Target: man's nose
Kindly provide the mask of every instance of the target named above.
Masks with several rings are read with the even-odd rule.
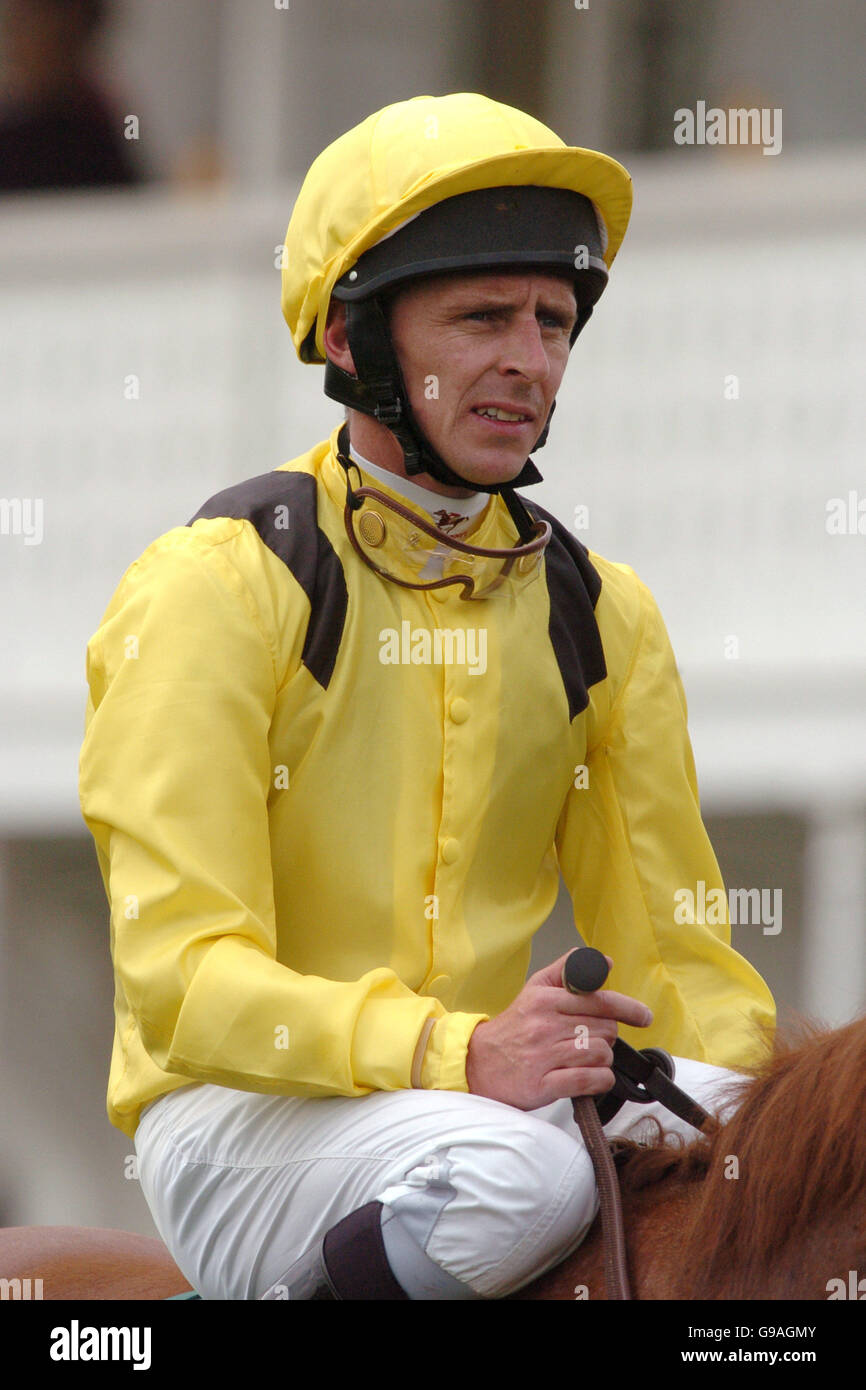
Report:
[[[499,366],[501,372],[517,372],[532,381],[543,381],[550,372],[550,364],[540,326],[534,315],[521,315],[512,320],[503,341]]]

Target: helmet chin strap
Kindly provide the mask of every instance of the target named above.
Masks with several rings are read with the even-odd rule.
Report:
[[[413,413],[383,308],[377,297],[361,302],[345,302],[347,340],[358,375],[353,376],[328,359],[325,370],[324,390],[326,395],[377,420],[391,431],[402,448],[407,476],[426,473],[445,484],[490,493],[500,493],[524,542],[533,534],[533,521],[513,489],[541,482],[542,476],[529,457],[517,477],[505,483],[484,484],[460,476],[439,455],[426,437]],[[555,400],[534,448],[542,448],[546,441],[555,404]],[[591,307],[575,328],[572,343],[591,312]]]

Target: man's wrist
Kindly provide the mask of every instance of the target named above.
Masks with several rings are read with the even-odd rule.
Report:
[[[477,1041],[479,1029],[489,1020],[484,1020],[477,1025],[470,1036],[467,1047],[466,1060],[466,1079],[469,1092],[476,1093],[478,1062],[478,1048]]]

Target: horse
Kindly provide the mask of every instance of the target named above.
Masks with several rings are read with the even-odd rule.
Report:
[[[805,1021],[798,1036],[777,1034],[771,1056],[731,1085],[722,1124],[691,1142],[672,1143],[661,1131],[647,1142],[617,1141],[616,1158],[623,1198],[627,1251],[633,1296],[640,1300],[821,1300],[844,1296],[850,1271],[866,1270],[866,1125],[862,1120],[866,1050],[866,1017],[831,1032]],[[0,1231],[0,1273],[4,1297],[89,1300],[164,1300],[191,1292],[189,1284],[159,1240],[126,1232],[68,1227],[20,1227]],[[598,1218],[582,1244],[557,1266],[509,1296],[513,1300],[605,1300],[602,1235]]]
[[[156,1238],[113,1229],[57,1226],[0,1228],[0,1276],[2,1297],[23,1300],[96,1300],[101,1301],[164,1300],[190,1291],[190,1285],[176,1265],[164,1244]]]
[[[832,1032],[804,1019],[797,1035],[777,1035],[771,1057],[730,1085],[726,1106],[737,1107],[724,1123],[690,1143],[665,1143],[660,1133],[649,1145],[623,1141],[617,1156],[632,1293],[638,1300],[824,1300],[849,1296],[849,1271],[866,1270],[866,1125],[863,1121],[866,1059],[866,1016]],[[561,1264],[510,1297],[523,1300],[606,1299],[602,1241],[598,1219],[583,1243]]]

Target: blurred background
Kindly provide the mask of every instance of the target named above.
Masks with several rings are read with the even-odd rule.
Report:
[[[633,222],[596,315],[574,351],[534,495],[602,556],[631,564],[652,589],[665,616],[685,685],[704,813],[728,888],[766,890],[782,912],[733,927],[734,943],[768,979],[784,1019],[805,1011],[836,1026],[866,1004],[866,514],[863,437],[866,157],[861,75],[866,12],[859,0],[587,0],[115,0],[8,0],[0,5],[0,766],[0,1224],[73,1224],[155,1231],[127,1158],[133,1145],[107,1123],[104,1106],[113,1025],[107,903],[76,796],[86,694],[84,650],[124,570],[158,534],[186,521],[214,491],[299,455],[332,429],[340,410],[320,394],[320,369],[298,365],[279,308],[279,250],[299,183],[311,159],[336,136],[384,104],[414,95],[474,89],[532,112],[568,141],[618,157],[635,179]],[[763,108],[775,143],[677,144],[675,111]],[[538,964],[574,943],[570,906],[564,894],[534,956]]]

